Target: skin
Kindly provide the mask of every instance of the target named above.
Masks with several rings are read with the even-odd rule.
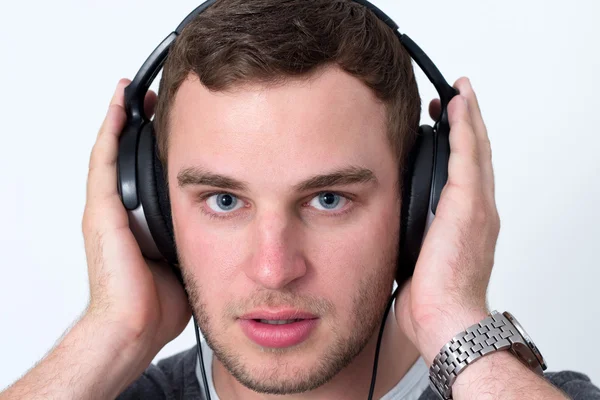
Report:
[[[385,107],[364,84],[337,68],[328,68],[308,80],[295,80],[273,88],[254,83],[227,93],[210,93],[193,75],[183,83],[175,99],[169,136],[168,167],[175,233],[187,286],[192,288],[194,309],[200,317],[202,331],[218,356],[215,372],[218,395],[223,398],[263,398],[252,391],[284,394],[303,392],[298,398],[329,398],[349,388],[365,397],[364,379],[359,379],[362,387],[338,374],[369,342],[375,341],[383,310],[391,292],[396,263],[400,208],[399,194],[396,190],[397,164],[386,135]],[[237,319],[244,313],[268,306],[283,306],[315,313],[319,318],[319,325],[307,341],[288,349],[265,351],[245,336]],[[350,168],[371,170],[372,180],[352,183],[327,185],[319,189],[297,189],[300,183],[312,177]],[[245,190],[225,190],[215,184],[197,183],[189,175],[184,184],[179,183],[182,172],[192,168],[246,182]],[[366,354],[351,364],[345,375],[363,375],[370,378],[373,354]],[[224,211],[215,204],[215,192],[229,193],[238,199],[238,210]],[[334,209],[326,210],[317,200],[322,190],[345,195]],[[400,366],[416,359],[415,349],[407,349],[407,359],[399,359]],[[330,378],[334,379],[316,393],[308,392]],[[404,371],[384,366],[382,370]],[[399,334],[398,339],[408,345],[404,337]]]
[[[310,82],[292,82],[280,87],[247,86],[230,93],[208,94],[192,82],[179,94],[169,158],[169,177],[177,241],[194,308],[213,343],[221,347],[221,352],[244,356],[242,363],[249,377],[271,377],[270,386],[304,379],[320,352],[335,348],[335,337],[345,339],[353,328],[370,334],[369,324],[355,322],[380,308],[385,294],[361,284],[370,278],[382,285],[392,276],[390,265],[395,246],[385,238],[397,232],[399,203],[392,188],[395,166],[383,134],[383,109],[355,79],[330,68]],[[20,380],[0,394],[0,399],[113,399],[142,373],[160,349],[183,331],[192,313],[184,291],[166,265],[144,259],[128,226],[128,219],[116,189],[116,165],[119,135],[125,123],[124,89],[130,80],[120,80],[91,154],[83,227],[90,285],[90,302],[84,314],[54,349]],[[380,397],[399,381],[420,354],[429,365],[441,347],[458,332],[482,319],[487,312],[485,295],[493,263],[493,255],[500,225],[495,203],[490,145],[475,94],[467,78],[461,78],[453,85],[461,92],[448,105],[451,150],[448,183],[443,190],[437,214],[426,238],[412,279],[404,287],[386,324],[375,397]],[[453,386],[454,399],[566,399],[565,395],[522,365],[515,357],[506,351],[489,354],[464,370]],[[232,317],[253,305],[272,302],[279,304],[296,302],[318,314],[322,321],[301,353],[295,349],[261,354],[239,334]],[[353,210],[342,216],[326,216],[312,210],[314,193],[291,190],[299,181],[349,163],[366,166],[376,175],[378,186],[359,184],[341,188],[356,195]],[[200,210],[204,204],[194,194],[210,189],[196,185],[175,185],[180,169],[199,165],[247,181],[248,190],[239,194],[249,205],[229,220],[208,219]],[[314,391],[290,395],[285,398],[362,399],[367,395],[374,345],[373,336],[367,335],[366,345],[346,367]],[[219,359],[213,367],[216,389],[222,400],[233,398],[264,398],[237,381]],[[146,113],[151,116],[157,96],[151,91],[146,98]],[[430,104],[431,117],[439,116],[439,100]],[[371,301],[361,302],[361,287]],[[297,378],[288,368],[303,372]],[[287,368],[273,368],[277,361]]]

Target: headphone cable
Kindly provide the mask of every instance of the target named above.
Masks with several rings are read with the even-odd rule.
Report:
[[[201,347],[201,343],[199,335],[199,330],[195,315],[193,317],[195,334],[197,343],[197,356],[200,362],[199,364],[200,366],[203,383],[205,393],[206,397],[206,400],[211,400],[211,397],[206,376],[205,368],[202,351]]]
[[[374,392],[376,380],[377,370],[378,365],[379,353],[380,348],[384,329],[386,320],[392,305],[401,286],[398,286],[393,293],[386,307],[379,332],[376,348],[374,359],[374,363],[373,368],[372,377],[369,394],[368,396],[368,400],[372,400]]]

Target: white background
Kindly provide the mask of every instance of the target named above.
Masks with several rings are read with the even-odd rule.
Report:
[[[499,2],[474,0],[396,1],[375,1],[427,52],[451,84],[462,75],[469,76],[478,95],[491,140],[497,188],[497,203],[502,223],[489,295],[491,308],[513,312],[535,340],[551,370],[573,369],[587,374],[600,385],[599,346],[600,328],[599,295],[600,270],[596,256],[600,234],[600,176],[598,116],[600,107],[599,88],[600,3],[594,0],[552,1],[530,0],[506,0]],[[88,299],[87,274],[81,227],[89,153],[119,77],[132,77],[155,46],[199,3],[189,0],[170,2],[152,0],[42,1],[5,2],[0,13],[0,116],[1,147],[0,246],[0,389],[14,381],[47,352],[84,309]],[[192,346],[196,340],[190,325],[183,334],[157,355],[161,358]],[[435,93],[420,71],[419,86],[426,106]]]

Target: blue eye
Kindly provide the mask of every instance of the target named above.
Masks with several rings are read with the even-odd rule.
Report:
[[[326,211],[335,210],[341,208],[346,204],[347,200],[346,198],[335,193],[329,192],[323,192],[314,197],[310,202],[310,206],[317,208],[319,210]],[[337,207],[341,205],[341,207]]]
[[[233,195],[228,193],[220,193],[208,197],[206,201],[208,205],[211,210],[217,213],[224,213],[236,210],[243,206],[243,202]]]

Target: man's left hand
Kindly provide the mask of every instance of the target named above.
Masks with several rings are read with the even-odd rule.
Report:
[[[450,154],[448,170],[448,180],[442,191],[434,219],[424,241],[413,275],[402,287],[395,306],[395,312],[398,324],[419,351],[429,367],[439,351],[453,336],[486,317],[488,313],[486,294],[494,261],[495,248],[500,228],[500,221],[495,202],[495,194],[490,142],[475,93],[468,78],[462,77],[453,85],[460,93],[451,100],[448,107],[448,115],[450,127]],[[429,109],[432,118],[436,119],[440,112],[440,104],[438,99],[431,101]]]

